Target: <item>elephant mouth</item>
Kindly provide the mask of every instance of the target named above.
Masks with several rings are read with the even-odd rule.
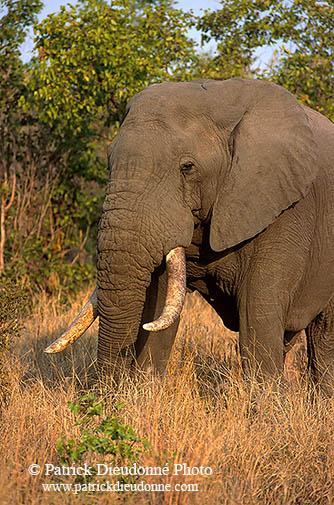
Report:
[[[184,247],[179,246],[171,250],[166,256],[166,267],[168,279],[166,299],[164,307],[159,318],[151,322],[143,324],[143,328],[148,331],[159,331],[170,327],[179,317],[183,307],[186,290],[186,267]],[[98,316],[97,303],[97,293],[98,287],[96,287],[92,295],[79,314],[74,320],[68,329],[54,342],[46,348],[44,352],[49,353],[56,353],[61,351],[76,341],[88,329]]]

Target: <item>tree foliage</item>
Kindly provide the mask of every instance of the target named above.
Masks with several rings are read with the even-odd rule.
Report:
[[[46,121],[61,129],[65,125],[75,132],[79,131],[82,136],[93,128],[92,134],[94,138],[101,128],[119,124],[125,105],[129,98],[152,82],[157,82],[168,79],[185,79],[196,58],[193,41],[184,34],[192,19],[190,15],[170,7],[168,3],[162,2],[158,5],[144,4],[138,11],[138,5],[130,0],[112,0],[109,4],[102,0],[81,0],[76,6],[62,7],[59,13],[47,17],[37,28],[36,45],[39,55],[33,62],[31,84],[39,104],[43,106],[40,116]]]
[[[270,70],[269,75],[277,83],[282,85],[295,94],[300,100],[334,120],[334,97],[333,93],[334,71],[334,2],[315,2],[308,0],[299,0],[294,2],[281,13],[283,18],[281,38],[285,45],[281,45],[280,54]],[[276,22],[277,26],[276,30],[279,34],[279,18]]]
[[[8,65],[19,64],[21,63],[19,51],[21,45],[24,41],[26,37],[28,28],[35,22],[37,21],[37,15],[40,11],[43,5],[42,0],[1,0],[0,7],[0,12],[2,16],[0,19],[0,48],[1,64],[7,63]]]
[[[36,20],[36,16],[42,6],[41,1],[21,0],[3,0],[0,4],[0,143],[0,385],[4,386],[3,353],[9,346],[14,336],[17,336],[21,328],[20,319],[24,315],[29,303],[26,289],[21,286],[20,278],[12,273],[11,278],[3,279],[6,258],[10,253],[11,245],[7,250],[9,239],[8,234],[12,233],[11,227],[13,223],[11,216],[17,215],[17,199],[22,179],[22,173],[18,167],[21,154],[20,143],[26,144],[27,136],[26,131],[28,127],[26,117],[22,117],[17,105],[24,88],[23,82],[24,66],[21,60],[19,49],[25,37],[28,27]],[[0,397],[4,393],[0,387]]]
[[[203,67],[206,73],[218,78],[241,77],[258,77],[272,80],[282,85],[295,94],[302,101],[334,119],[333,91],[334,69],[334,2],[316,2],[312,0],[223,0],[221,4],[221,8],[214,12],[207,11],[196,26],[203,31],[203,41],[216,40],[218,48],[218,55],[207,59]],[[269,46],[275,49],[273,62],[264,69],[258,66],[256,59],[260,48],[265,48]]]
[[[18,147],[21,138],[24,134],[24,122],[18,110],[18,102],[23,91],[23,80],[24,66],[20,58],[19,48],[25,37],[27,28],[36,20],[36,16],[42,6],[41,1],[31,2],[27,0],[3,0],[1,4],[0,33],[0,276],[4,269],[4,251],[6,240],[6,222],[8,218],[8,214],[14,203],[18,179],[17,173]]]
[[[117,130],[127,99],[151,82],[168,79],[183,79],[196,60],[194,43],[184,34],[193,17],[173,8],[168,0],[161,0],[153,2],[122,0],[108,4],[102,0],[82,0],[76,6],[67,5],[35,26],[35,49],[37,54],[29,64],[23,64],[19,56],[19,50],[29,26],[34,22],[42,5],[39,0],[3,0],[0,64],[1,73],[0,96],[1,103],[0,120],[1,215],[0,224],[0,275],[4,279],[15,276],[51,290],[78,287],[82,280],[91,278],[97,226],[106,178],[105,146]]]
[[[0,276],[7,281],[9,277],[27,278],[36,286],[42,285],[51,290],[66,286],[74,287],[93,275],[96,230],[106,178],[105,147],[117,132],[128,99],[149,84],[166,80],[187,80],[199,77],[211,78],[256,77],[273,80],[289,89],[303,102],[334,118],[333,82],[334,2],[316,2],[309,0],[223,0],[215,11],[206,11],[200,18],[175,8],[170,0],[81,0],[74,6],[70,4],[36,24],[36,17],[42,6],[41,0],[0,0],[1,9],[0,28]],[[28,29],[35,22],[35,57],[27,64],[22,63],[19,51]],[[200,53],[187,31],[196,24],[203,34],[203,42],[216,41],[218,50],[216,55]],[[263,53],[269,47],[273,53],[273,60],[265,67],[257,62],[260,49]]]
[[[79,280],[83,275],[79,274],[78,263],[87,228],[92,223],[92,217],[85,215],[85,206],[81,205],[89,196],[79,192],[80,184],[74,179],[71,183],[71,192],[67,192],[62,182],[66,180],[67,163],[73,159],[70,147],[71,142],[64,132],[54,133],[52,125],[41,122],[36,110],[31,91],[28,86],[30,75],[28,66],[22,63],[19,51],[29,25],[36,21],[36,16],[42,6],[40,1],[23,0],[17,1],[7,0],[1,3],[3,15],[0,20],[1,32],[0,67],[0,265],[1,289],[5,290],[9,278],[30,282],[37,286],[48,285],[53,288],[59,287],[60,279],[71,280]],[[80,219],[84,216],[84,234],[80,228]],[[86,276],[89,272],[89,267],[83,266]],[[21,105],[22,101],[25,105],[24,111]]]

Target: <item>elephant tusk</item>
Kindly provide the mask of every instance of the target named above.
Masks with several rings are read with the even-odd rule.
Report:
[[[168,278],[166,301],[164,308],[160,317],[152,322],[146,323],[142,327],[148,331],[157,331],[165,329],[171,326],[178,318],[182,310],[184,302],[186,290],[186,269],[185,252],[183,247],[176,247],[169,252],[166,257],[166,266]]]
[[[97,309],[97,286],[92,295],[79,314],[74,320],[69,328],[54,342],[45,349],[44,352],[49,353],[55,353],[59,352],[63,350],[68,346],[74,343],[89,327],[93,323],[96,318],[98,314]]]

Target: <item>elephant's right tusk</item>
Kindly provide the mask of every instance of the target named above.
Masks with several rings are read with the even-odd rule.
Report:
[[[182,310],[184,302],[186,290],[186,269],[185,252],[183,247],[176,247],[169,252],[166,257],[166,266],[168,278],[167,292],[165,305],[161,315],[157,320],[144,324],[143,328],[148,331],[157,331],[165,329],[171,326],[178,318]]]
[[[72,323],[70,327],[54,342],[45,349],[44,352],[49,353],[55,353],[59,352],[63,350],[68,346],[74,343],[89,327],[93,323],[96,318],[98,314],[97,309],[97,286],[92,295],[79,314]]]

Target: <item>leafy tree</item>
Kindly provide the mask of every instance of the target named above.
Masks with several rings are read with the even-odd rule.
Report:
[[[42,6],[42,2],[27,0],[16,1],[6,0],[1,3],[3,15],[0,20],[0,208],[0,265],[1,289],[8,293],[7,285],[9,278],[25,281],[32,281],[36,285],[48,285],[58,289],[64,279],[73,283],[75,279],[89,276],[92,269],[85,265],[80,269],[79,261],[90,228],[97,220],[97,213],[89,212],[97,197],[82,192],[80,181],[71,180],[71,192],[67,192],[60,182],[68,161],[72,161],[74,157],[70,149],[71,141],[63,131],[55,134],[51,126],[40,121],[32,100],[33,96],[27,86],[30,78],[29,67],[21,62],[19,49],[26,35],[29,25],[36,21],[36,16]],[[26,104],[23,110],[21,103]]]
[[[271,18],[271,14],[278,0],[223,0],[221,3],[222,7],[216,11],[208,11],[198,20],[197,28],[202,31],[202,42],[216,41],[218,53],[215,57],[209,57],[202,62],[202,74],[212,77],[224,79],[246,77],[253,77],[256,73],[254,66],[256,59],[255,50],[259,47],[265,46],[271,43],[271,39],[268,33],[267,28]]]
[[[277,58],[268,73],[271,79],[278,83],[283,85],[298,96],[305,104],[309,105],[334,120],[334,97],[333,93],[334,71],[334,2],[316,2],[308,0],[299,0],[294,2],[282,12],[282,30],[281,37],[284,43]]]
[[[218,11],[208,11],[197,20],[197,28],[203,31],[203,41],[215,40],[218,45],[218,56],[197,54],[194,42],[187,35],[187,31],[196,21],[193,15],[174,8],[171,0],[80,0],[75,6],[67,5],[35,26],[35,42],[36,56],[25,66],[20,59],[19,50],[29,26],[34,22],[42,4],[39,0],[0,0],[3,14],[0,23],[0,275],[28,277],[36,283],[47,283],[56,287],[66,283],[73,286],[92,275],[92,267],[85,264],[87,249],[93,255],[95,234],[106,175],[105,162],[105,147],[116,133],[128,99],[149,84],[166,80],[185,80],[197,77],[229,78],[234,77],[257,77],[270,79],[288,88],[303,101],[334,118],[333,83],[334,7],[332,2],[314,2],[310,0],[223,0]],[[276,49],[275,57],[266,70],[257,68],[257,50],[268,46]]]
[[[0,7],[1,16],[0,21],[0,277],[4,269],[4,250],[6,239],[6,228],[5,223],[7,215],[14,203],[15,193],[17,189],[17,166],[16,168],[18,145],[18,138],[21,134],[23,125],[18,116],[18,102],[23,90],[23,79],[24,67],[20,58],[19,48],[26,36],[27,29],[34,21],[43,4],[40,0],[33,1],[29,0],[1,0]]]
[[[16,215],[17,197],[21,188],[22,174],[19,166],[20,154],[20,143],[26,135],[27,126],[19,111],[18,102],[24,90],[23,78],[24,74],[24,66],[21,62],[19,48],[24,40],[29,26],[35,21],[36,17],[42,6],[42,2],[29,0],[1,0],[0,5],[0,163],[0,402],[4,397],[4,389],[6,378],[3,361],[4,351],[8,349],[14,337],[18,335],[21,329],[21,317],[25,314],[29,304],[29,299],[26,287],[21,285],[20,280],[13,275],[11,279],[4,279],[3,275],[5,268],[5,246],[13,224],[10,215]]]
[[[24,75],[24,92],[20,96],[21,118],[27,116],[26,123],[34,126],[39,133],[38,141],[29,144],[33,151],[23,158],[34,158],[35,177],[28,177],[28,186],[34,180],[45,196],[41,205],[37,204],[40,193],[32,192],[37,198],[30,209],[43,209],[39,219],[25,220],[24,231],[31,240],[23,240],[24,254],[18,249],[9,254],[10,260],[21,261],[21,272],[34,276],[34,281],[51,284],[56,287],[66,282],[74,287],[77,281],[91,276],[91,268],[79,261],[85,257],[85,247],[90,243],[92,252],[95,248],[95,240],[90,241],[90,233],[94,238],[106,178],[105,147],[112,138],[122,117],[126,102],[130,97],[151,82],[186,78],[196,60],[193,43],[184,33],[193,17],[172,8],[168,0],[161,0],[151,5],[130,0],[112,1],[110,5],[102,0],[82,0],[75,6],[61,7],[60,12],[49,16],[35,27],[37,56],[26,67]],[[15,225],[11,242],[7,240],[7,252],[18,241]],[[10,203],[11,194],[6,189],[6,206]],[[15,201],[12,208],[17,212],[18,206]]]
[[[207,60],[202,66],[202,71],[215,77],[258,77],[272,80],[288,88],[304,102],[332,118],[334,117],[333,93],[332,86],[334,75],[333,53],[334,49],[334,6],[332,2],[315,2],[313,0],[241,0],[223,0],[220,9],[214,12],[207,11],[196,26],[203,31],[203,41],[216,40],[218,47],[218,55]],[[270,66],[264,71],[256,67],[256,50],[268,46],[276,48],[275,57]]]
[[[170,7],[169,2],[161,2],[157,5],[143,4],[138,11],[138,4],[129,0],[113,0],[108,4],[102,0],[82,0],[75,6],[62,7],[59,13],[49,16],[37,27],[36,40],[36,48],[39,53],[32,66],[32,78],[30,83],[34,90],[38,103],[42,106],[40,112],[43,119],[57,128],[69,128],[71,132],[96,139],[98,135],[106,135],[105,128],[113,125],[117,127],[122,116],[125,105],[129,98],[152,82],[157,82],[169,79],[186,79],[189,71],[197,62],[193,42],[184,34],[192,21],[192,16]]]
[[[121,120],[126,102],[131,96],[150,83],[168,79],[184,79],[196,64],[195,44],[184,34],[194,18],[172,7],[170,0],[113,0],[109,6],[104,0],[82,0],[75,6],[61,7],[60,12],[49,16],[36,27],[36,50],[38,54],[27,66],[20,61],[19,48],[42,5],[41,0],[2,0],[0,67],[2,79],[0,86],[0,160],[1,174],[0,197],[0,275],[27,277],[35,283],[56,287],[92,275],[86,268],[80,270],[80,264],[97,224],[102,193],[99,186],[106,178],[105,146],[113,136]]]
[[[28,28],[37,20],[37,15],[42,8],[43,4],[42,0],[0,0],[0,12],[2,16],[0,19],[0,52],[2,69],[5,63],[12,67],[21,65],[19,55],[20,46],[24,41],[27,35]]]

